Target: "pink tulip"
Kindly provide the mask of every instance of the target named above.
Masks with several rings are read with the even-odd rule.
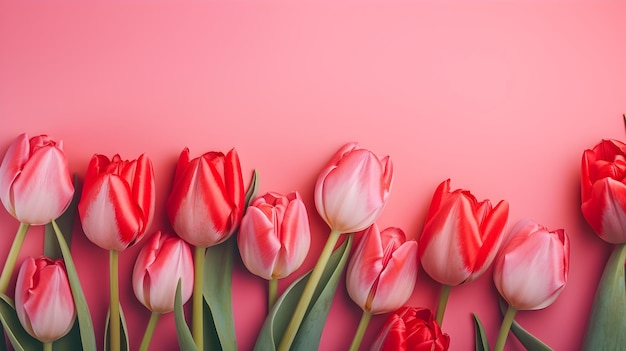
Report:
[[[365,311],[374,314],[379,314],[394,311],[406,303],[413,291],[418,271],[417,244],[415,240],[407,240],[404,232],[398,228],[387,228],[381,232],[376,224],[372,224],[364,233],[349,263],[347,270],[347,290],[353,301]]]
[[[66,335],[72,327],[76,315],[74,302],[64,264],[62,260],[53,260],[46,257],[35,258],[29,257],[24,260],[19,271],[16,284],[15,301],[15,307],[19,320],[26,331],[32,336],[42,342],[46,343],[54,341]]]
[[[343,146],[334,156],[320,174],[317,180],[315,190],[315,205],[320,215],[333,231],[344,233],[358,232],[365,229],[375,222],[386,205],[390,192],[393,176],[393,166],[389,156],[380,158],[368,150],[360,148],[357,143],[350,143]]]
[[[429,309],[410,307],[402,307],[390,315],[373,344],[370,351],[445,351],[449,349],[450,339],[449,335],[442,333],[440,327],[433,317],[433,313]]]
[[[69,172],[67,159],[63,149],[62,141],[56,142],[50,139],[45,135],[40,135],[29,139],[26,134],[21,134],[10,145],[0,166],[0,199],[9,213],[19,221],[26,224],[39,225],[45,224],[60,216],[69,205],[74,193],[72,178]]]
[[[508,203],[504,200],[499,202],[493,209],[488,199],[479,203],[473,195],[467,190],[460,190],[450,191],[450,179],[440,183],[433,197],[427,216],[424,228],[419,241],[419,248],[418,253],[424,270],[435,280],[444,285],[455,286],[475,279],[486,271],[491,264],[501,246],[502,238],[508,217]]]
[[[177,236],[164,232],[159,231],[152,235],[142,248],[136,260],[132,276],[133,290],[138,300],[152,312],[165,313],[173,311],[175,295],[179,278],[181,282],[181,293],[183,304],[190,298],[193,290],[194,272],[192,252],[188,244]]]
[[[529,220],[523,220],[511,231],[511,239],[505,246],[494,262],[494,282],[502,297],[513,307],[519,310],[535,310],[544,308],[553,303],[565,287],[569,269],[570,242],[568,237],[563,229],[549,231],[544,227]]]
[[[177,234],[193,246],[204,247],[215,245],[227,240],[239,226],[244,209],[245,195],[241,168],[237,152],[233,149],[225,155],[220,152],[208,152],[197,158],[190,160],[189,149],[185,148],[181,154],[177,165],[173,188],[167,202],[167,211],[171,222]]]
[[[586,150],[583,154],[581,172],[582,202],[581,209],[584,217],[599,237],[610,243],[619,244],[626,243],[626,144],[615,140],[603,140],[591,150]]]
[[[238,236],[238,245],[243,262],[250,272],[267,280],[284,278],[300,267],[307,255],[310,245],[310,230],[306,207],[297,192],[292,192],[284,196],[276,193],[268,193],[255,199],[248,208],[241,222],[241,226]]]
[[[89,164],[85,177],[82,195],[78,207],[83,229],[88,239],[103,249],[121,251],[141,240],[152,220],[155,209],[155,191],[154,174],[151,162],[148,157],[142,155],[136,160],[123,160],[116,154],[110,161],[105,155],[94,155]]]

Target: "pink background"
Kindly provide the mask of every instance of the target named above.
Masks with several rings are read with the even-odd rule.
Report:
[[[316,213],[312,200],[315,177],[338,147],[351,140],[394,160],[396,178],[390,201],[378,224],[403,228],[411,237],[419,235],[433,191],[445,178],[452,178],[452,187],[470,189],[479,200],[510,201],[509,228],[526,216],[551,228],[565,228],[572,241],[571,269],[567,288],[553,305],[540,311],[518,313],[517,321],[556,350],[575,350],[581,344],[594,290],[611,248],[595,236],[580,215],[579,169],[581,153],[604,138],[625,139],[622,113],[626,112],[626,3],[602,1],[415,1],[308,1],[295,3],[283,1],[7,1],[0,1],[0,153],[19,133],[43,134],[63,140],[72,171],[82,176],[93,153],[135,158],[142,152],[153,158],[157,184],[157,216],[151,232],[169,228],[164,209],[179,152],[187,145],[195,157],[207,151],[237,149],[247,178],[255,168],[260,172],[260,192],[298,190],[308,204],[314,244],[301,273],[313,266],[329,231]],[[452,289],[443,329],[452,336],[452,350],[473,349],[472,311],[480,315],[492,346],[501,320],[496,305],[498,295],[489,272],[475,282]],[[91,244],[76,226],[72,250],[87,297],[100,346],[108,299],[108,253]],[[265,314],[265,282],[251,275],[237,261],[234,279],[234,307],[239,349],[250,351]],[[340,285],[321,342],[321,350],[346,350],[361,314]],[[131,334],[131,350],[138,347],[149,313],[132,294],[130,272],[141,243],[121,253],[121,295]],[[422,271],[409,304],[435,308],[439,287]],[[172,314],[160,319],[152,350],[177,349]],[[0,211],[0,257],[4,260],[18,224],[5,210]],[[42,235],[32,229],[21,256],[41,254]],[[386,316],[373,318],[363,345],[369,345]],[[523,349],[509,337],[509,350]],[[281,292],[295,276],[280,283]]]

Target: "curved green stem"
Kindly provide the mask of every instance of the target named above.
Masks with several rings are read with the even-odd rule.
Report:
[[[359,348],[368,325],[371,319],[372,315],[368,311],[363,311],[362,316],[360,321],[356,332],[353,339],[349,351],[358,351]]]
[[[279,345],[278,351],[288,351],[290,348],[294,340],[298,330],[304,318],[305,313],[308,308],[318,283],[341,233],[333,230],[330,234],[317,262],[312,271],[307,281],[304,289],[292,316]]]
[[[505,313],[501,326],[497,339],[495,346],[494,351],[501,351],[503,350],[512,324],[514,320],[514,317],[517,311],[517,309],[509,305]]]
[[[437,323],[441,326],[443,321],[443,318],[445,311],[451,288],[451,286],[447,285],[442,285],[439,298],[436,314],[436,318]]]
[[[147,351],[149,346],[157,324],[158,320],[160,316],[160,313],[152,311],[150,318],[148,323],[142,340],[140,346],[139,351]]]
[[[47,343],[43,343],[43,351],[51,351],[53,350],[52,346],[52,342],[45,342]]]
[[[18,230],[11,247],[5,264],[0,277],[0,293],[6,293],[18,256],[24,241],[27,232],[30,224],[20,223]]]
[[[194,281],[192,297],[192,335],[198,350],[203,350],[203,298],[204,260],[206,248],[201,246],[196,246],[194,250]]]
[[[119,256],[119,252],[115,250],[110,250],[110,324],[110,342],[109,346],[110,351],[118,351],[121,349],[120,316],[119,305],[120,307],[119,296],[119,280],[118,276]]]
[[[278,279],[274,278],[273,278],[269,280],[268,285],[268,310],[271,310],[275,303],[277,299],[277,295]]]

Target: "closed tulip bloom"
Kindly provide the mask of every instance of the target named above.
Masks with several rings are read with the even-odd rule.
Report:
[[[188,244],[177,236],[164,232],[159,231],[152,235],[138,254],[132,274],[132,283],[134,292],[138,300],[152,312],[165,313],[173,311],[175,295],[179,278],[181,282],[181,293],[183,304],[191,297],[193,286],[194,272],[192,252]]]
[[[475,279],[486,271],[493,261],[501,245],[503,234],[508,218],[509,207],[507,201],[501,200],[493,209],[489,199],[479,202],[469,191],[460,189],[451,191],[449,179],[439,185],[433,197],[419,242],[418,252],[423,268],[430,277],[442,284],[449,286],[455,286]]]
[[[19,271],[16,283],[15,304],[16,313],[24,329],[32,336],[42,342],[47,343],[55,341],[67,334],[73,325],[76,313],[73,299],[64,263],[60,260],[53,260],[46,257],[35,258],[29,257],[24,260]]]
[[[442,333],[440,327],[433,317],[433,313],[429,309],[410,307],[402,307],[390,315],[373,344],[370,351],[444,351],[448,350],[450,342],[450,338],[448,334]]]
[[[21,134],[11,143],[0,165],[0,199],[9,213],[23,224],[40,225],[45,224],[58,217],[67,209],[74,193],[74,189],[68,166],[68,162],[63,149],[62,141],[55,142],[45,135],[40,135],[29,139],[27,134]]]
[[[318,212],[332,230],[342,233],[348,233],[357,232],[365,229],[375,222],[384,209],[389,196],[393,178],[393,166],[389,155],[381,158],[366,149],[361,148],[355,143],[348,143],[337,152],[322,171],[317,180],[315,190],[315,204]]]
[[[103,155],[94,155],[89,164],[85,177],[82,195],[78,205],[78,209],[83,229],[88,239],[103,249],[121,251],[141,240],[152,220],[155,208],[155,191],[154,174],[152,164],[148,157],[144,155],[135,160],[122,160],[118,154],[111,159]]]
[[[351,299],[365,311],[374,314],[379,314],[394,311],[406,303],[413,291],[418,271],[417,244],[415,240],[406,240],[405,234],[401,229],[392,227],[379,231],[378,225],[374,224],[366,230],[349,263],[347,270],[347,290]]]
[[[583,154],[581,172],[582,204],[581,209],[584,217],[599,237],[610,243],[617,244],[626,243],[626,144],[615,140],[603,140],[591,150],[586,150]]]
[[[206,247],[218,244],[228,239],[239,226],[244,210],[245,193],[240,162],[236,150],[232,149],[225,155],[220,152],[209,152],[190,160],[189,148],[185,148],[180,156],[176,170],[173,187],[167,202],[167,210],[169,218],[177,234],[193,246]]]
[[[518,310],[535,310],[545,308],[554,302],[566,285],[569,269],[570,242],[568,237],[563,229],[550,231],[544,227],[529,220],[523,220],[511,231],[511,239],[505,246],[494,262],[494,283],[501,295],[510,305]]]
[[[241,227],[238,234],[238,245],[243,262],[250,272],[267,280],[284,278],[300,267],[307,255],[310,245],[310,228],[306,208],[298,193],[292,192],[286,195],[270,192],[255,199],[247,209],[241,223]]]

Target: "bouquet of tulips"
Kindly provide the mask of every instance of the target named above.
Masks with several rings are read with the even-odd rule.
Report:
[[[84,235],[94,244],[109,252],[109,311],[104,332],[105,350],[131,350],[119,296],[118,265],[120,253],[132,245],[142,244],[132,274],[132,288],[139,302],[152,313],[138,350],[148,350],[159,316],[173,311],[180,350],[202,350],[212,347],[224,350],[237,350],[232,304],[232,266],[237,253],[250,273],[267,281],[268,312],[255,344],[255,350],[316,350],[335,293],[345,270],[346,292],[363,313],[359,324],[355,327],[350,350],[364,349],[361,343],[372,315],[389,315],[370,350],[448,350],[451,337],[441,330],[451,287],[472,282],[493,267],[493,281],[502,298],[503,321],[494,349],[503,350],[510,329],[528,349],[550,349],[513,321],[517,311],[543,309],[555,301],[567,283],[570,242],[563,229],[551,230],[530,220],[521,221],[507,232],[508,203],[503,200],[492,206],[489,200],[479,201],[466,189],[451,190],[449,178],[435,190],[419,240],[409,240],[402,229],[395,227],[379,228],[377,222],[391,193],[394,171],[390,156],[380,157],[355,143],[344,144],[322,169],[315,184],[314,199],[316,211],[329,227],[325,245],[313,268],[279,293],[277,282],[299,269],[308,255],[311,239],[308,211],[298,191],[258,193],[258,176],[255,170],[246,188],[237,151],[205,153],[193,159],[187,147],[181,152],[165,207],[171,226],[149,234],[156,207],[155,172],[146,154],[132,160],[95,154],[89,163],[81,187],[70,174],[62,144],[43,135],[30,138],[23,133],[9,146],[0,166],[0,201],[20,225],[0,276],[0,320],[7,338],[15,350],[97,349],[91,317],[70,250],[73,216],[77,212]],[[626,322],[624,284],[626,193],[623,175],[626,169],[626,145],[616,141],[605,141],[584,153],[582,170],[583,214],[600,237],[617,246],[599,286],[585,347],[625,345],[623,334],[610,338],[605,335]],[[442,287],[437,309],[406,305],[414,290],[419,266]],[[42,255],[16,262],[29,226],[46,225],[46,240]],[[476,350],[490,349],[479,319],[475,315]],[[15,291],[6,291],[18,265]],[[191,299],[190,324],[182,307]]]

